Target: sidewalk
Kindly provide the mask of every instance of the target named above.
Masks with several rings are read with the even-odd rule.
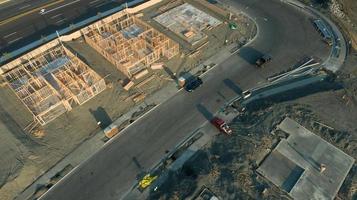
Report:
[[[209,122],[204,122],[198,130],[193,133],[195,136],[202,132],[202,136],[193,143],[172,163],[160,174],[157,180],[152,183],[152,185],[147,188],[141,193],[137,188],[136,184],[132,189],[122,200],[141,199],[147,199],[149,196],[151,191],[156,187],[160,188],[161,185],[165,184],[170,173],[179,171],[184,165],[184,164],[194,156],[195,156],[197,152],[203,149],[205,145],[209,144],[213,140],[216,135],[222,134]],[[219,112],[215,114],[221,118],[228,123],[232,121],[239,114],[232,110],[232,112],[226,113]],[[191,137],[181,142],[181,146],[188,142]],[[169,153],[175,153],[174,151]],[[152,170],[155,171],[155,169]]]
[[[34,182],[29,186],[20,194],[14,199],[19,200],[25,200],[33,196],[39,187],[40,186],[46,186],[53,177],[60,172],[66,167],[69,166],[74,167],[66,176],[70,174],[76,167],[89,158],[102,148],[106,143],[110,143],[111,139],[105,143],[103,140],[104,134],[102,130],[100,130],[92,137],[86,140],[81,144],[73,151],[49,170],[41,176]],[[153,104],[157,106],[166,101],[172,97],[177,93],[177,83],[171,80],[168,84],[154,94],[150,95],[141,103],[135,106],[128,112],[123,115],[119,118],[114,121],[113,124],[118,125],[131,118],[132,114],[140,110],[140,108],[145,107],[148,105]],[[197,74],[201,71],[204,70],[204,66],[209,66],[211,67],[200,76],[202,76],[212,68],[212,64],[216,65],[222,62],[236,52],[230,52],[232,49],[237,47],[237,44],[231,44],[221,49],[221,51],[216,54],[208,59],[204,62],[190,71],[191,74]],[[120,133],[124,133],[122,131],[114,137],[120,137]],[[154,108],[149,111],[141,116],[142,117],[149,112],[156,108]],[[136,123],[134,122],[128,127]]]

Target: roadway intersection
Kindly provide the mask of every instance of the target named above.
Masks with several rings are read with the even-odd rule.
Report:
[[[100,199],[111,200],[124,198],[128,191],[136,181],[136,177],[141,171],[135,162],[139,163],[143,169],[150,170],[165,154],[165,150],[171,150],[181,141],[206,122],[199,105],[203,106],[209,112],[216,113],[224,103],[224,99],[228,100],[238,95],[226,83],[231,83],[244,90],[254,87],[265,82],[266,78],[289,68],[304,56],[314,56],[324,60],[328,57],[330,50],[328,46],[322,42],[320,37],[311,24],[310,16],[292,6],[277,0],[241,0],[237,1],[223,0],[233,10],[241,10],[254,19],[258,27],[258,34],[254,41],[204,75],[202,86],[191,94],[181,90],[168,100],[125,130],[121,136],[113,139],[92,157],[79,166],[70,174],[49,190],[41,199],[43,200],[70,199],[81,200]],[[254,60],[262,53],[270,54],[273,59],[264,69],[257,69],[253,64]]]

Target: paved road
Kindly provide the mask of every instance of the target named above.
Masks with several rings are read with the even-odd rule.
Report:
[[[235,9],[242,9],[257,21],[259,28],[259,36],[248,46],[243,48],[238,54],[231,57],[206,74],[203,79],[204,83],[200,88],[192,93],[181,91],[127,129],[121,137],[116,138],[78,168],[69,176],[53,187],[42,199],[55,200],[70,199],[77,200],[100,199],[111,200],[122,198],[134,183],[137,175],[144,169],[148,170],[164,156],[165,150],[169,150],[205,122],[205,118],[202,113],[207,112],[215,113],[224,103],[222,96],[227,99],[234,97],[236,93],[231,89],[238,85],[243,91],[265,81],[265,78],[283,70],[294,64],[302,57],[306,55],[312,55],[325,59],[329,53],[329,49],[321,42],[320,38],[311,25],[308,16],[294,8],[275,0],[247,0],[231,1],[225,0]],[[260,52],[271,54],[274,59],[263,69],[257,69],[251,64]]]
[[[23,0],[3,8],[0,7],[0,56],[5,52],[9,52],[25,45],[31,42],[39,39],[43,35],[47,35],[67,26],[72,23],[73,23],[82,18],[95,15],[99,12],[121,5],[121,4],[126,1],[122,0],[111,1],[113,0],[37,0]],[[40,14],[40,9],[45,9],[45,14]]]

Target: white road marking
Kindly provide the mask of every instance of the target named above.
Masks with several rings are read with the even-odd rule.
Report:
[[[23,38],[24,37],[20,37],[18,38],[8,42],[8,44],[11,44]]]
[[[95,0],[90,2],[89,3],[89,4],[93,4],[101,0]]]
[[[3,37],[5,38],[5,39],[11,36],[16,34],[18,32],[14,32],[9,34]]]
[[[62,15],[63,14],[59,14],[52,16],[51,19],[53,19]]]
[[[103,2],[95,6],[97,8],[107,3],[105,2]]]
[[[66,18],[64,18],[56,22],[56,24],[60,24],[62,22],[66,20]]]
[[[55,8],[42,12],[39,13],[42,15],[44,15],[51,12],[62,8],[75,3],[79,2],[81,0],[77,0],[73,1],[69,3],[65,4]]]
[[[19,10],[21,10],[27,8],[31,6],[32,5],[29,4],[25,5],[19,8]]]

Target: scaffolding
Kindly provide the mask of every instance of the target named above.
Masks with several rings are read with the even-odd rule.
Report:
[[[22,57],[16,62],[16,66],[11,66],[11,70],[3,74],[5,80],[18,97],[33,115],[35,120],[42,125],[44,125],[66,112],[71,110],[73,105],[82,105],[96,95],[103,91],[106,87],[105,81],[95,72],[59,42],[53,42],[41,48],[42,51],[31,52]]]
[[[169,59],[178,54],[179,52],[179,45],[169,38],[151,27],[137,17],[128,13],[125,10],[108,18],[106,18],[82,29],[82,33],[84,36],[86,42],[109,61],[128,77],[131,78],[136,74],[145,69],[158,60],[163,57]]]

